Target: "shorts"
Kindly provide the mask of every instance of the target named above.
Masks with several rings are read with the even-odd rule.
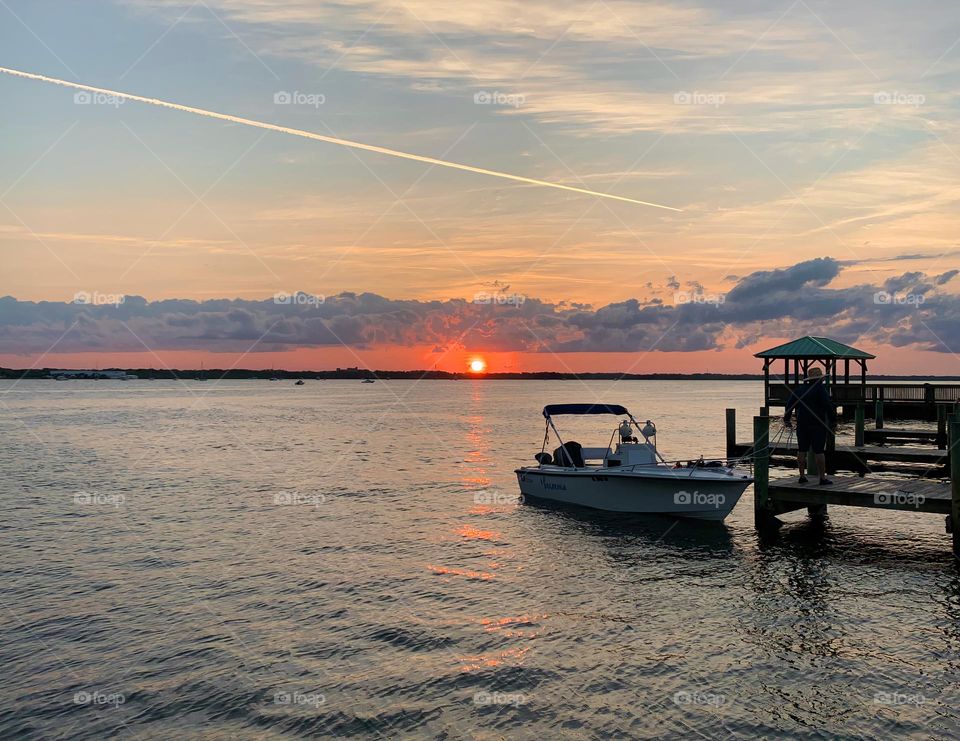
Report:
[[[798,451],[803,454],[812,448],[815,454],[822,454],[825,450],[827,435],[827,430],[824,424],[815,424],[808,426],[806,425],[802,426],[798,425],[796,431],[797,435]]]

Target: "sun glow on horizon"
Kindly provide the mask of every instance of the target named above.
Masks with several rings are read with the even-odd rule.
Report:
[[[469,364],[469,368],[472,373],[482,373],[486,371],[487,365],[485,361],[481,358],[473,358]]]

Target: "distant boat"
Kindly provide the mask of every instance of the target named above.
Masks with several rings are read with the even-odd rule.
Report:
[[[361,381],[363,383],[374,383],[376,379],[366,378]]]
[[[201,367],[199,377],[195,380],[200,381],[206,381],[207,379],[205,375],[205,371],[203,363],[201,363]]]
[[[298,379],[295,383],[296,386],[304,385],[304,380],[302,379]]]

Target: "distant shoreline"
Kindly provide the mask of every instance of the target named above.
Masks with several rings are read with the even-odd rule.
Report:
[[[131,368],[79,369],[52,368],[36,369],[16,369],[0,368],[0,379],[48,379],[59,370],[88,370],[92,373],[101,372],[121,372],[134,376],[139,380],[195,380],[199,379],[266,380],[273,378],[280,380],[352,380],[373,379],[398,380],[616,380],[763,381],[763,374],[684,373],[647,373],[643,374],[608,372],[569,373],[551,372],[494,372],[478,374],[465,372],[450,372],[431,370],[398,371],[394,370],[369,370],[354,368],[317,371],[261,370],[237,369],[168,369]],[[910,375],[870,375],[867,382],[890,381],[960,381],[960,376]]]

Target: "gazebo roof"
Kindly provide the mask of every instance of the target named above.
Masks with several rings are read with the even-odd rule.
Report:
[[[762,358],[817,359],[835,358],[840,359],[875,359],[875,355],[828,338],[807,336],[758,353],[754,357]]]

